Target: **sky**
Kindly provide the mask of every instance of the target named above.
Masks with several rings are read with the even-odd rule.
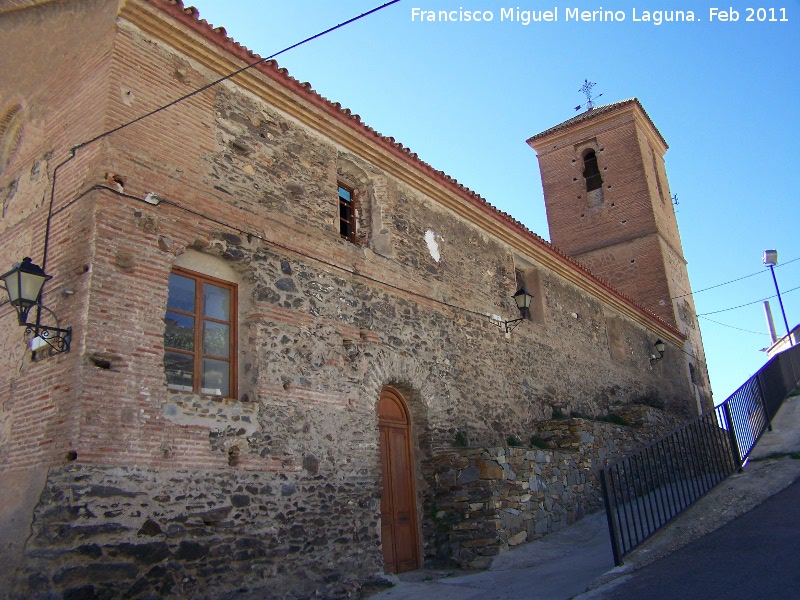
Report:
[[[800,323],[800,148],[797,104],[800,100],[800,0],[782,0],[773,7],[730,0],[723,5],[695,0],[669,2],[561,0],[528,2],[427,0],[403,0],[279,56],[277,62],[298,80],[310,82],[315,91],[360,115],[366,124],[401,143],[543,237],[550,240],[536,154],[524,140],[575,115],[574,108],[587,100],[579,90],[587,78],[592,83],[597,105],[637,97],[671,147],[665,157],[671,193],[677,196],[676,212],[702,334],[715,403],[721,403],[767,361],[763,349],[770,344],[761,300],[770,298],[778,336],[786,333],[770,270],[762,265],[763,250],[777,249],[779,263],[775,271],[790,328]],[[200,16],[264,58],[382,4],[381,0],[184,0],[200,9]],[[567,22],[567,10],[594,11],[602,8],[616,18]],[[558,21],[525,22],[525,11],[557,11]],[[454,20],[422,21],[422,11],[449,11]],[[669,15],[681,10],[685,20],[666,22]],[[503,18],[510,9],[523,11],[519,19]],[[484,21],[463,20],[477,10]]]

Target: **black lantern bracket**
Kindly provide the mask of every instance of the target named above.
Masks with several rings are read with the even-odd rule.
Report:
[[[497,325],[505,330],[505,334],[508,335],[527,317],[530,311],[532,296],[523,286],[512,296],[521,314],[520,318],[505,321],[497,317],[495,320]]]
[[[72,328],[69,327],[65,329],[58,327],[59,323],[55,313],[43,304],[37,302],[38,309],[46,311],[52,316],[56,323],[56,327],[45,326],[38,323],[24,323],[26,336],[31,335],[33,336],[30,341],[30,349],[35,352],[36,351],[49,348],[53,354],[64,353],[69,353],[72,335]]]
[[[507,321],[499,321],[498,325],[503,327],[507,335],[511,333],[525,318],[524,316],[519,318]]]
[[[69,352],[72,335],[72,328],[60,328],[56,314],[41,302],[41,294],[44,283],[53,277],[46,274],[42,268],[32,262],[28,256],[14,266],[14,268],[0,277],[3,282],[5,290],[9,298],[9,302],[16,310],[19,325],[25,327],[25,336],[33,336],[30,341],[30,349],[35,352],[47,348],[53,354]],[[55,322],[55,327],[40,324],[42,311],[49,313]],[[37,310],[36,323],[28,323],[29,313],[35,306]]]

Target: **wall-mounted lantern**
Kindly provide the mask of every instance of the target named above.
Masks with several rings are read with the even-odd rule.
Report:
[[[69,352],[70,347],[72,328],[62,329],[58,327],[58,320],[54,312],[41,303],[41,291],[44,283],[53,277],[44,272],[42,268],[32,262],[31,258],[25,257],[22,262],[15,265],[13,269],[1,276],[11,305],[17,310],[19,325],[26,327],[26,333],[34,336],[31,342],[31,349],[36,350],[46,346],[52,349],[53,353]],[[51,314],[56,322],[56,327],[51,327],[40,324],[38,313],[36,323],[28,323],[29,312],[35,306]]]
[[[506,335],[515,329],[520,322],[529,314],[532,296],[523,286],[512,296],[522,316],[519,318],[507,321],[499,321],[504,326]]]
[[[658,353],[658,355],[651,356],[650,361],[651,365],[656,362],[662,359],[663,357],[666,345],[664,341],[659,338],[654,344],[653,346]]]

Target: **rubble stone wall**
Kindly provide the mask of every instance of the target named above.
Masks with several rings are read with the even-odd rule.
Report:
[[[470,447],[442,453],[435,458],[435,503],[431,508],[432,534],[436,542],[439,561],[453,561],[465,568],[487,568],[496,555],[512,547],[554,532],[604,507],[598,476],[599,470],[614,460],[663,435],[676,426],[679,420],[656,409],[640,406],[623,408],[625,422],[630,419],[631,427],[580,418],[548,421],[538,424],[533,434],[545,448],[529,447],[526,439],[524,447]]]
[[[53,589],[63,589],[65,597],[109,598],[145,597],[215,598],[224,590],[258,591],[261,598],[294,596],[318,589],[329,593],[357,580],[352,567],[355,560],[362,565],[359,574],[380,572],[379,554],[367,550],[379,546],[378,498],[372,479],[349,477],[334,481],[298,473],[248,473],[183,469],[111,468],[74,465],[51,471],[37,507],[26,549],[27,558],[24,570],[18,574],[18,598],[49,597]],[[314,569],[302,570],[297,563],[314,564]]]

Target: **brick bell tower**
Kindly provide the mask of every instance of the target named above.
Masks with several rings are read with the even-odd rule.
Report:
[[[705,409],[713,406],[699,327],[663,158],[668,145],[636,98],[594,108],[530,138],[527,142],[538,154],[551,241],[554,245],[685,334],[689,375],[697,390],[698,406]]]

